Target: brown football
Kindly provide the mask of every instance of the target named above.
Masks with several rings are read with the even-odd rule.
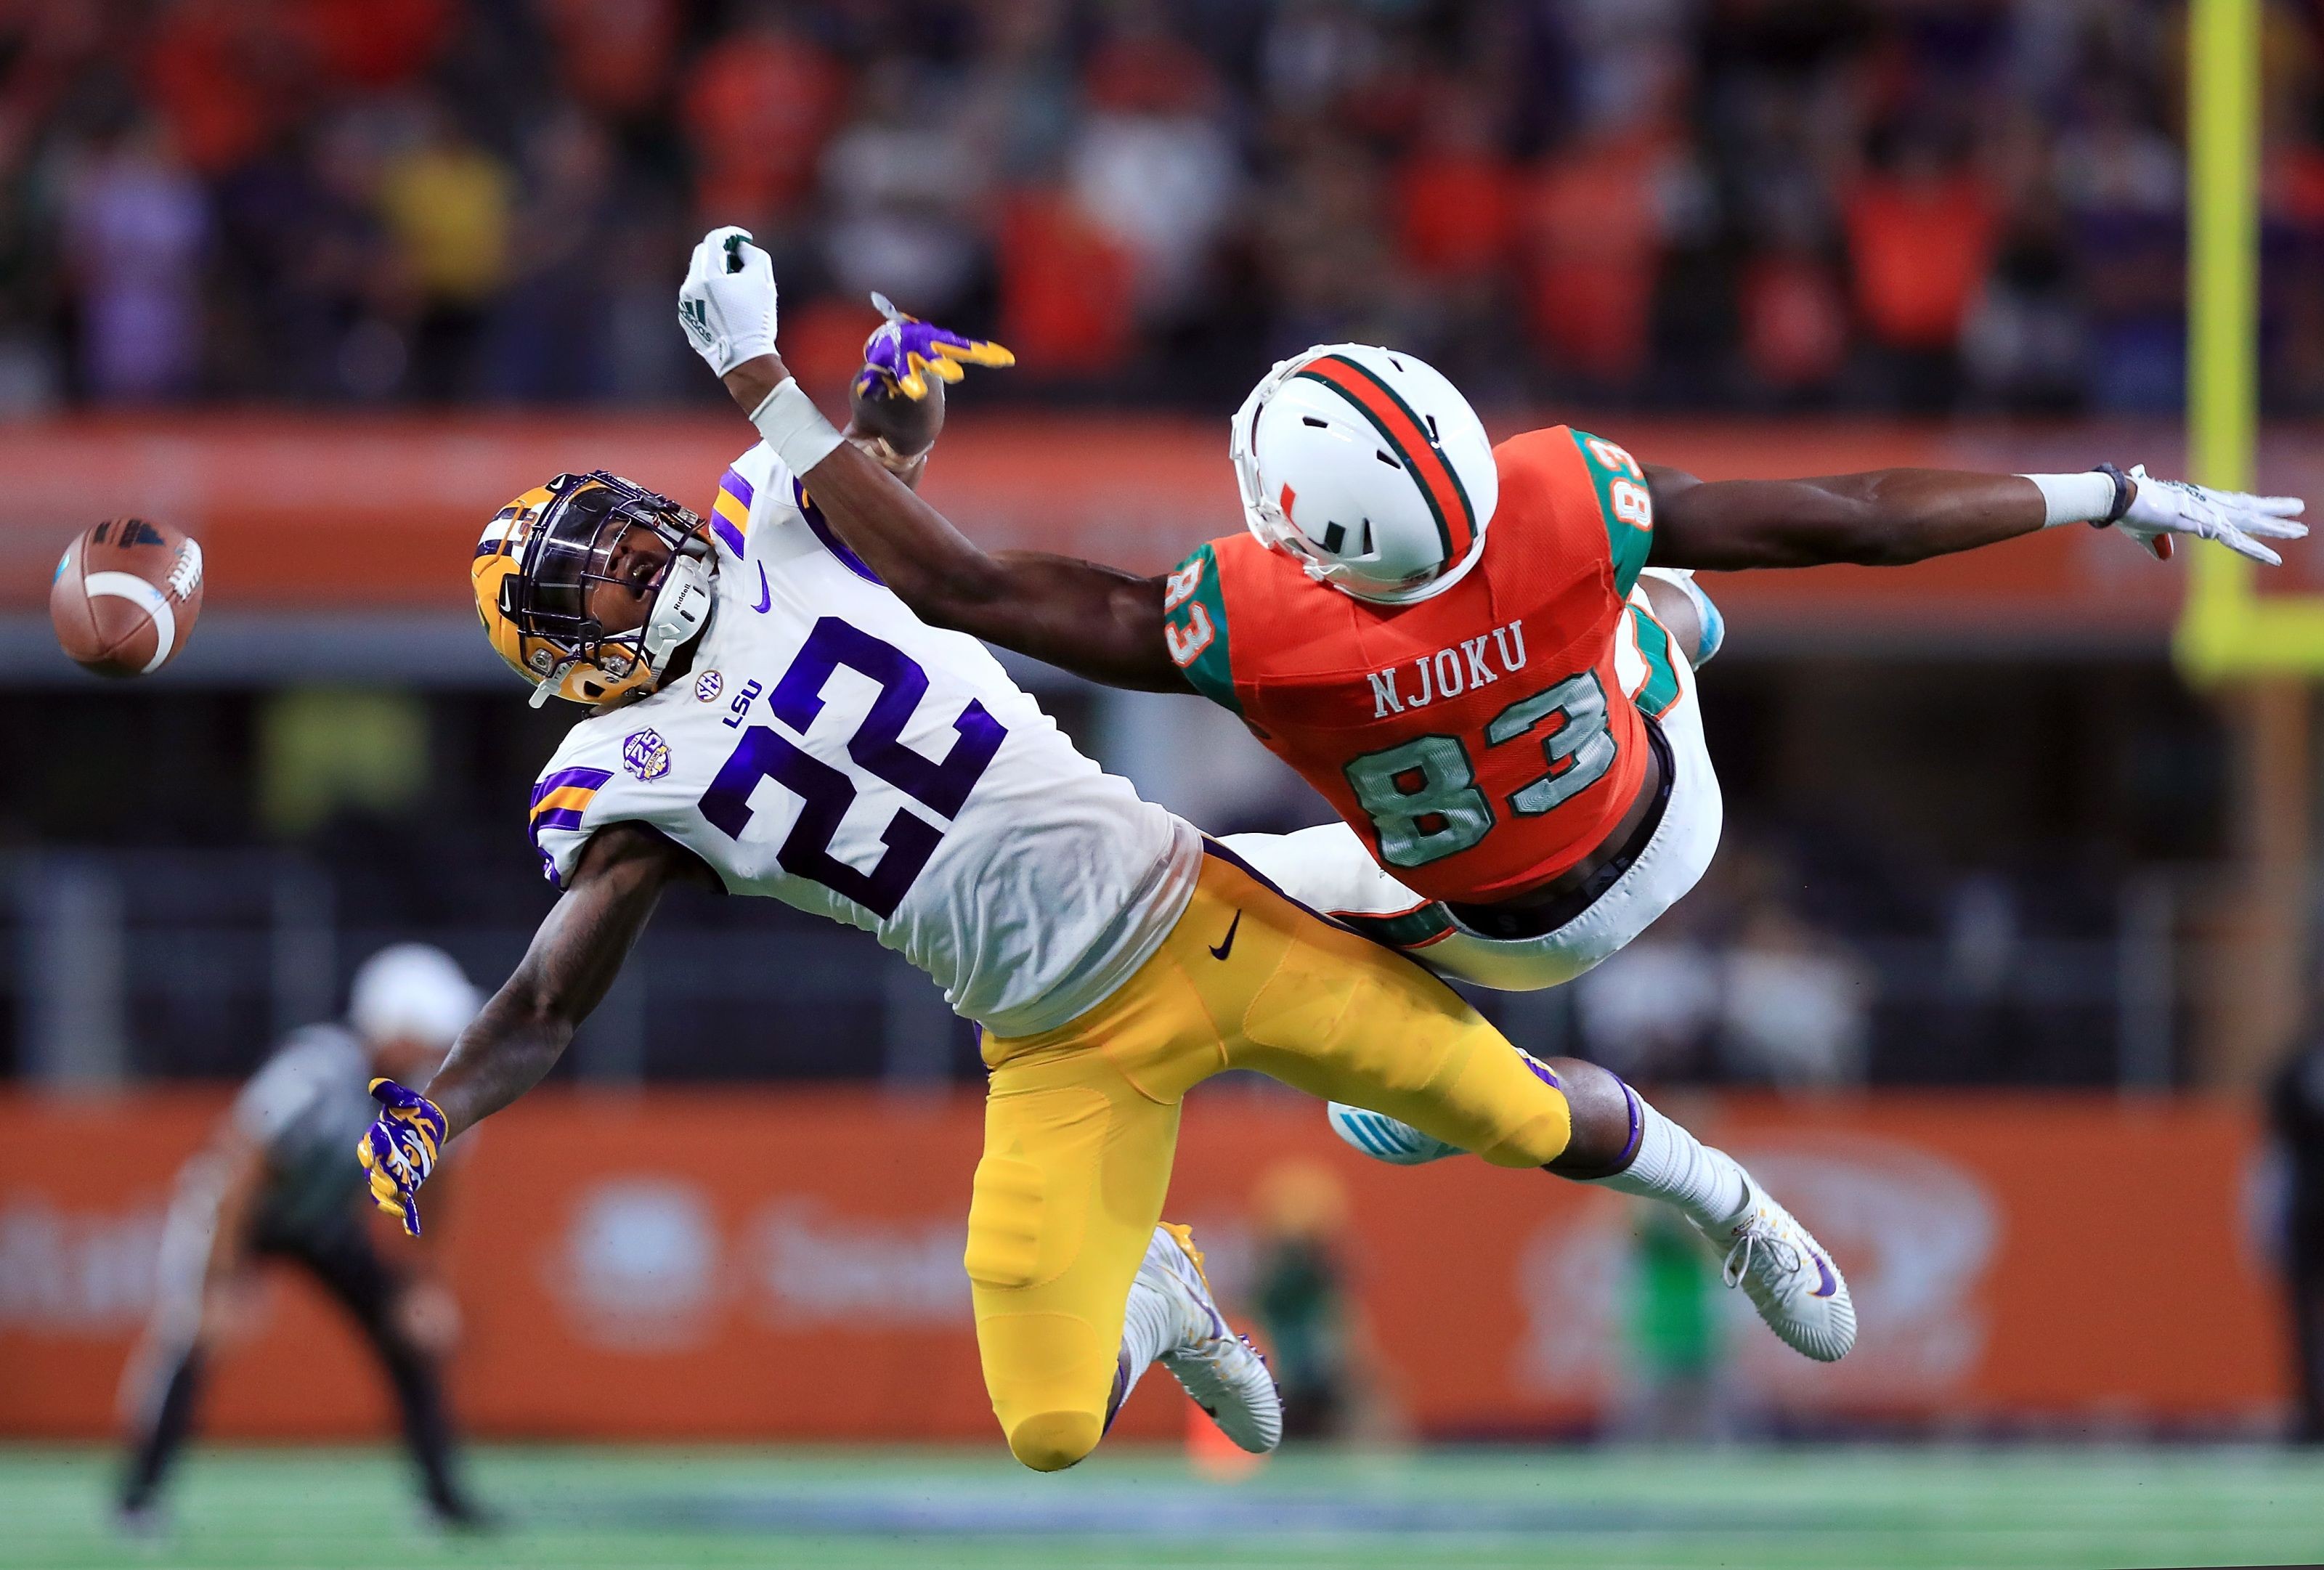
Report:
[[[68,545],[51,584],[50,607],[53,629],[63,651],[84,668],[107,677],[134,677],[161,669],[184,647],[203,604],[203,564],[199,543],[169,525],[133,517],[107,520],[81,533]]]
[[[851,422],[856,430],[883,439],[900,457],[914,457],[933,446],[943,426],[945,411],[945,383],[931,374],[924,376],[927,392],[920,400],[912,400],[885,381],[851,383]]]

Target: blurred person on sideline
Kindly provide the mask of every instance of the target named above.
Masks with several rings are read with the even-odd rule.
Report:
[[[1367,1365],[1360,1309],[1353,1299],[1346,1251],[1350,1223],[1348,1194],[1341,1178],[1325,1166],[1309,1160],[1286,1159],[1265,1168],[1252,1193],[1252,1207],[1259,1234],[1251,1296],[1283,1402],[1286,1437],[1344,1437],[1357,1426],[1366,1393],[1358,1384],[1359,1370]]]
[[[2267,1094],[2268,1122],[2277,1146],[2286,1190],[2278,1240],[2285,1283],[2299,1382],[2291,1436],[2295,1444],[2324,1445],[2324,1025],[2311,1020],[2303,1040],[2278,1071]]]
[[[1720,1378],[1723,1344],[1716,1289],[1718,1279],[1692,1230],[1665,1206],[1634,1206],[1630,1261],[1631,1284],[1626,1328],[1631,1356],[1627,1366],[1628,1384],[1618,1420],[1618,1436],[1627,1441],[1705,1442],[1726,1437],[1732,1426]]]
[[[364,1172],[349,1154],[376,1110],[367,1090],[372,1078],[429,1074],[480,1006],[478,994],[453,959],[432,947],[404,943],[377,952],[355,973],[346,1024],[318,1024],[293,1033],[242,1090],[204,1150],[180,1170],[163,1235],[152,1318],[123,1380],[130,1459],[117,1502],[122,1524],[135,1533],[155,1528],[161,1482],[189,1436],[209,1356],[247,1337],[256,1326],[259,1264],[275,1259],[299,1266],[349,1313],[376,1353],[392,1384],[433,1522],[447,1528],[476,1528],[485,1518],[454,1476],[453,1440],[438,1369],[459,1335],[458,1305],[441,1275],[442,1243],[432,1245],[416,1273],[391,1267],[371,1242]]]

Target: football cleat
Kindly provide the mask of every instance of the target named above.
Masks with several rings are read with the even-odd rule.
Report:
[[[1334,1102],[1329,1104],[1327,1116],[1332,1129],[1345,1142],[1374,1159],[1394,1165],[1416,1166],[1465,1153],[1460,1147],[1437,1139],[1386,1114]]]
[[[1701,1228],[1715,1248],[1723,1251],[1722,1279],[1729,1288],[1741,1288],[1764,1321],[1788,1346],[1812,1359],[1827,1362],[1840,1361],[1854,1344],[1858,1323],[1846,1281],[1823,1248],[1785,1208],[1772,1199],[1748,1172],[1744,1173],[1748,1203],[1744,1219],[1728,1230]]]
[[[1228,1438],[1246,1453],[1265,1454],[1277,1447],[1282,1435],[1282,1397],[1262,1354],[1243,1336],[1232,1333],[1218,1309],[1188,1227],[1164,1223],[1157,1228],[1139,1274],[1181,1311],[1182,1336],[1176,1344],[1162,1352],[1158,1359]]]

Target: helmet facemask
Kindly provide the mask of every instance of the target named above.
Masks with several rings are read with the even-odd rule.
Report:
[[[600,470],[584,476],[563,476],[549,487],[556,498],[523,545],[516,570],[501,579],[498,607],[518,633],[537,707],[556,695],[597,703],[652,684],[667,670],[672,656],[703,629],[714,602],[709,546],[698,518],[672,501]],[[635,626],[608,627],[594,606],[608,590],[628,594],[640,603],[644,612]]]

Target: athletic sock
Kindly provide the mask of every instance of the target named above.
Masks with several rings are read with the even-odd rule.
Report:
[[[134,1445],[119,1501],[123,1510],[138,1510],[152,1503],[163,1477],[181,1450],[191,1431],[198,1393],[204,1381],[205,1358],[200,1351],[189,1349],[161,1376],[149,1398],[149,1415]]]
[[[1175,1296],[1148,1279],[1156,1261],[1156,1249],[1177,1249],[1176,1242],[1157,1227],[1138,1276],[1133,1280],[1126,1301],[1117,1392],[1111,1408],[1118,1411],[1143,1373],[1164,1353],[1177,1345],[1185,1334],[1180,1305]]]
[[[1742,1168],[1723,1151],[1699,1142],[1687,1130],[1663,1115],[1625,1084],[1634,1119],[1634,1154],[1623,1169],[1592,1181],[1617,1191],[1668,1203],[1716,1236],[1740,1222],[1748,1203],[1748,1189]]]

